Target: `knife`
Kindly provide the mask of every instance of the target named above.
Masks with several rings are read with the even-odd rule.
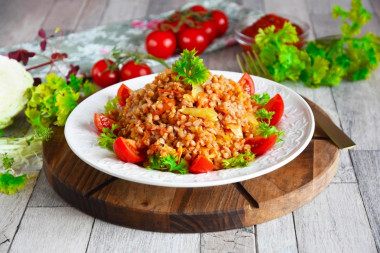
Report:
[[[355,147],[356,145],[340,128],[336,126],[329,116],[327,116],[321,108],[306,97],[302,96],[303,99],[307,102],[311,109],[314,115],[315,121],[326,134],[339,149],[350,149]]]

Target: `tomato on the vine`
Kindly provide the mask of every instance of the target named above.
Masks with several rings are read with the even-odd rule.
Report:
[[[197,50],[197,55],[201,54],[207,47],[209,45],[209,41],[207,37],[207,34],[200,28],[188,28],[184,30],[179,34],[179,45],[181,50],[187,49],[190,50],[194,49]]]
[[[208,11],[204,6],[200,5],[195,5],[191,7],[190,10],[194,12],[197,12],[201,14],[207,14]]]
[[[115,63],[113,61],[106,59],[102,59],[95,63],[93,67],[91,72],[93,81],[98,85],[104,88],[105,87],[112,85],[118,82],[119,82],[120,78],[119,70],[118,69],[112,70],[109,69],[109,66],[113,65]]]
[[[120,70],[121,80],[122,81],[130,79],[141,76],[147,75],[152,73],[150,67],[145,63],[136,64],[135,61],[131,60],[124,64]]]
[[[224,12],[219,10],[212,10],[211,14],[212,16],[212,17],[216,23],[217,29],[217,37],[219,37],[225,34],[228,28],[229,23],[228,22],[228,18]]]
[[[166,20],[165,20],[161,22],[157,25],[157,30],[162,31],[170,31],[176,34],[177,34],[186,28],[186,24],[184,23],[182,23],[178,28],[179,20],[174,21]]]
[[[208,36],[210,44],[217,36],[217,28],[216,23],[215,21],[210,19],[211,20],[207,20],[200,23],[199,25]]]
[[[176,38],[173,32],[169,31],[154,31],[149,34],[148,35],[145,41],[145,44],[147,52],[152,55],[159,58],[166,59],[173,55],[174,52],[176,48],[177,43],[176,42]]]

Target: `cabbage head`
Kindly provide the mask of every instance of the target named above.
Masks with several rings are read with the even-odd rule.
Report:
[[[28,94],[27,90],[33,85],[33,79],[32,77],[19,62],[16,61],[5,56],[0,56],[0,129],[3,129],[13,123],[13,117],[23,110],[25,106],[28,101]]]

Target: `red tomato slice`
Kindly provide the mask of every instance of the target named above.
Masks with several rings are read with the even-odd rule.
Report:
[[[112,129],[112,124],[116,124],[116,121],[113,120],[107,117],[105,114],[101,113],[99,114],[95,113],[94,116],[94,122],[99,132],[103,132],[102,128],[107,128]]]
[[[251,152],[259,156],[260,155],[264,154],[266,152],[275,145],[277,139],[277,135],[272,135],[267,138],[261,136],[257,136],[252,138],[247,139],[245,142],[245,144],[247,144],[251,145]]]
[[[254,82],[251,76],[246,72],[245,72],[241,79],[240,79],[238,83],[244,84],[243,85],[245,92],[246,90],[249,95],[253,95],[255,92],[255,87]]]
[[[189,172],[196,174],[203,173],[207,173],[208,171],[212,171],[215,167],[213,163],[207,158],[204,156],[198,156],[193,162],[190,167],[189,170]]]
[[[277,94],[272,98],[271,98],[267,104],[263,107],[269,112],[275,112],[275,113],[272,117],[271,122],[270,120],[270,125],[276,125],[280,120],[283,114],[284,110],[284,103],[282,97],[278,94]]]
[[[124,106],[126,103],[126,99],[130,96],[131,90],[132,89],[130,89],[124,84],[122,84],[119,88],[117,94],[118,98],[119,96],[120,98],[118,101],[118,103],[122,106]]]
[[[144,160],[144,155],[139,152],[137,148],[136,143],[135,141],[130,139],[126,139],[122,137],[118,137],[114,143],[113,145],[113,149],[116,154],[122,161],[132,163],[136,163],[140,162]]]

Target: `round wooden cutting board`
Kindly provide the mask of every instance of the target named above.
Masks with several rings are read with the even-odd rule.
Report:
[[[172,188],[146,185],[122,180],[103,173],[91,167],[82,161],[71,151],[66,142],[62,128],[55,128],[53,137],[43,144],[44,170],[49,182],[56,192],[70,204],[90,215],[112,223],[137,229],[165,232],[183,232],[187,233],[216,231],[234,229],[261,223],[271,220],[289,213],[307,203],[320,193],[329,183],[335,174],[338,162],[339,151],[337,147],[331,143],[317,126],[312,140],[305,150],[293,161],[275,171],[257,178],[238,183],[220,186],[199,188]]]

